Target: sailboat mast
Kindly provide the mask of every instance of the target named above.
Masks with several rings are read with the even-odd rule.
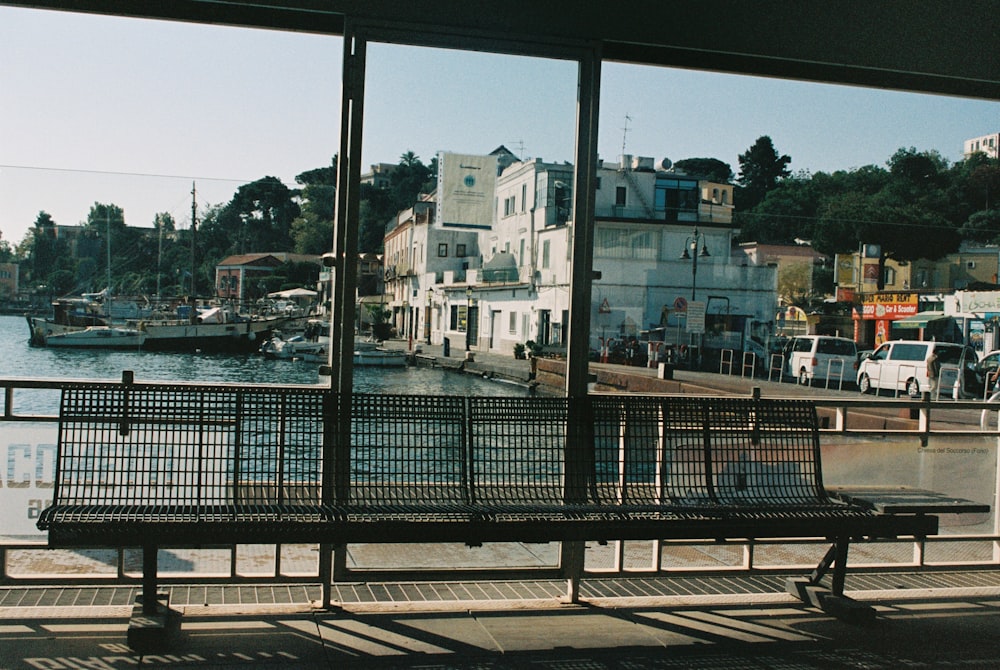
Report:
[[[106,310],[109,323],[112,316],[112,300],[111,277],[111,240],[110,217],[110,205],[106,205],[106,252],[107,268],[106,272],[107,276],[106,291]]]
[[[157,216],[158,238],[158,252],[157,259],[156,282],[156,298],[157,302],[159,304],[161,293],[162,252],[163,230],[164,221],[162,216]]]
[[[192,299],[196,296],[195,279],[196,260],[195,259],[196,235],[196,224],[197,220],[196,213],[196,191],[195,182],[192,182],[192,187],[191,236],[190,262],[191,294]]]

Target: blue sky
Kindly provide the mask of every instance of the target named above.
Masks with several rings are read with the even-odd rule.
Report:
[[[293,187],[295,174],[324,165],[338,152],[341,40],[333,37],[115,18],[2,7],[0,11],[0,185],[0,236],[19,243],[41,209],[66,226],[82,222],[95,201],[121,205],[129,225],[151,226],[156,212],[171,212],[182,228],[189,225],[192,181],[197,184],[199,207],[227,202],[240,183],[272,174]],[[899,146],[938,151],[951,162],[960,159],[963,139],[1000,131],[1000,103],[974,100],[611,63],[603,68],[599,145],[600,157],[614,161],[622,151],[657,158],[716,157],[738,170],[737,156],[762,135],[770,135],[779,152],[792,156],[791,170],[828,171],[884,163]],[[519,155],[554,161],[573,160],[576,80],[572,63],[529,58],[373,44],[369,49],[364,163],[395,162],[407,150],[428,162],[438,150],[483,154],[502,144]]]

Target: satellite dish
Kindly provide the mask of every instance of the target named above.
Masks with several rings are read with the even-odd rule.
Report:
[[[669,170],[673,164],[669,158],[665,157],[660,161],[660,168],[664,170]]]

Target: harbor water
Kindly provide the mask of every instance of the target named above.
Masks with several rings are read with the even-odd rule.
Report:
[[[134,371],[136,381],[234,382],[253,385],[284,384],[320,384],[317,364],[299,360],[269,359],[257,354],[183,353],[116,350],[80,350],[29,346],[29,327],[24,316],[0,316],[0,379],[21,378],[29,379],[120,380],[124,370]],[[356,392],[432,395],[471,395],[506,396],[527,394],[527,390],[519,386],[436,368],[412,367],[357,367],[354,373],[354,387]],[[21,392],[14,411],[36,414],[55,413],[54,394]],[[32,407],[23,406],[25,398],[32,398]]]

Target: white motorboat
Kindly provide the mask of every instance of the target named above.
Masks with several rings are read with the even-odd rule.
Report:
[[[389,350],[381,348],[362,348],[354,350],[353,361],[354,366],[403,367],[407,365],[407,352],[402,350]]]
[[[147,334],[136,329],[104,326],[90,326],[83,329],[49,334],[45,336],[45,345],[50,347],[123,349],[140,348],[144,342]]]
[[[326,342],[308,341],[303,336],[297,335],[284,340],[275,334],[260,347],[260,351],[266,358],[285,359],[304,358],[307,354],[312,355],[325,351]]]

